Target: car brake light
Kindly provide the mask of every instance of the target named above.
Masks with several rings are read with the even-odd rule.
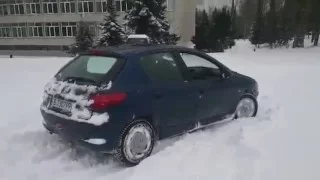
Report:
[[[98,50],[89,50],[89,53],[90,55],[101,56],[104,54],[102,51]]]
[[[95,111],[103,110],[104,109],[110,106],[114,105],[118,105],[122,103],[126,97],[127,96],[126,93],[114,93],[110,94],[98,94],[91,97],[90,100],[94,101],[93,102],[90,106],[91,109]]]

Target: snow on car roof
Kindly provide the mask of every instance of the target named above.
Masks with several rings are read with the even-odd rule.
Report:
[[[147,35],[143,34],[132,34],[127,37],[129,38],[149,38]]]

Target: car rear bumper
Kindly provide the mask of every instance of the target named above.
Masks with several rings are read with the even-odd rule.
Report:
[[[45,128],[51,133],[57,134],[59,136],[63,139],[85,148],[93,151],[111,154],[114,152],[115,144],[115,136],[112,131],[108,131],[109,128],[106,126],[96,126],[89,124],[76,122],[69,120],[53,115],[41,110],[41,112],[44,121],[42,123]]]

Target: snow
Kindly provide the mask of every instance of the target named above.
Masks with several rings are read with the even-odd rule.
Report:
[[[84,140],[85,142],[96,145],[101,145],[106,143],[107,141],[105,139],[101,139],[95,138],[97,139],[90,139]]]
[[[150,12],[148,8],[147,7],[143,7],[139,13],[138,15],[141,16],[149,16],[150,14]]]
[[[98,126],[108,122],[109,118],[108,113],[98,114],[93,113],[87,108],[94,102],[88,100],[89,96],[97,90],[97,86],[78,85],[74,83],[71,83],[59,81],[55,78],[51,78],[51,80],[46,84],[44,89],[43,98],[44,102],[48,102],[48,97],[58,94],[63,98],[71,101],[75,101],[71,108],[71,117],[53,111],[48,108],[48,103],[41,104],[41,109],[48,113],[70,120],[92,124]],[[111,88],[111,80],[107,86],[107,90]],[[84,93],[80,93],[78,96],[76,92],[80,90]]]
[[[150,38],[146,35],[144,34],[131,34],[127,37],[130,38],[148,38],[146,39]]]
[[[1,104],[0,109],[1,118],[0,127],[0,180],[57,180],[81,180],[90,179],[99,180],[106,179],[139,180],[151,179],[158,180],[175,180],[179,179],[190,180],[210,180],[214,179],[225,180],[299,180],[303,179],[314,180],[320,179],[320,156],[319,129],[320,125],[319,116],[320,98],[319,94],[320,88],[319,78],[320,74],[320,48],[290,49],[258,49],[255,53],[246,41],[239,41],[236,47],[224,53],[211,54],[216,58],[236,71],[252,76],[259,82],[260,94],[259,100],[260,106],[257,118],[244,119],[218,124],[205,130],[163,141],[158,144],[152,156],[144,160],[140,165],[130,168],[123,167],[110,158],[102,158],[98,154],[85,153],[80,150],[72,148],[60,140],[57,136],[48,134],[41,125],[42,120],[39,110],[45,84],[59,68],[70,60],[70,58],[24,57],[16,57],[12,59],[5,57],[0,57]]]

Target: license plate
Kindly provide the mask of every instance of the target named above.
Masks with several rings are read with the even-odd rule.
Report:
[[[66,112],[71,112],[72,108],[72,103],[67,101],[58,99],[56,98],[52,98],[51,101],[51,105],[50,103],[51,108],[56,108],[62,110]]]

